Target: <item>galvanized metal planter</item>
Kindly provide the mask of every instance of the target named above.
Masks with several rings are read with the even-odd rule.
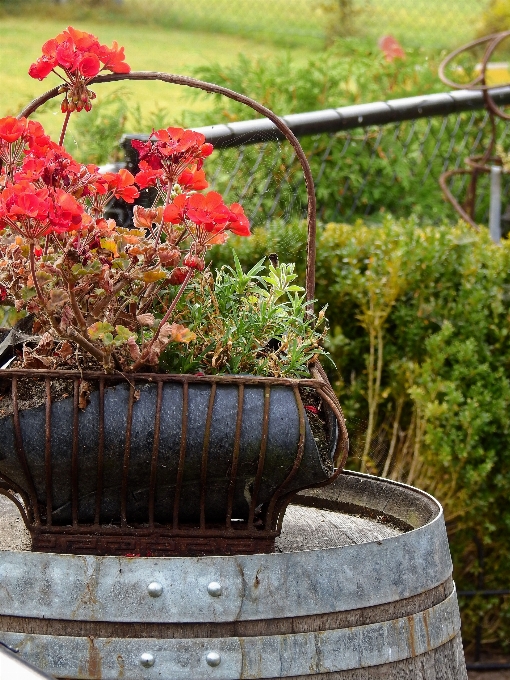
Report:
[[[327,480],[335,474],[335,458],[344,451],[345,438],[338,428],[339,412],[322,378],[300,380],[259,378],[246,376],[132,375],[129,379],[96,373],[28,371],[2,371],[0,385],[8,380],[13,413],[0,419],[0,489],[15,500],[32,535],[34,550],[104,554],[135,553],[145,555],[210,554],[271,551],[279,530],[280,520],[292,492]],[[326,455],[319,453],[299,391],[302,387],[315,388],[322,396],[327,423],[324,433],[329,447]],[[29,380],[34,392],[39,382],[45,393],[44,403],[36,408],[20,410],[20,385]],[[51,380],[68,385],[70,397],[55,401]],[[91,389],[89,404],[80,409],[80,391],[85,380]]]

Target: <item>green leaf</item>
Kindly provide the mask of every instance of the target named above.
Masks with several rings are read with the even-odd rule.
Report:
[[[20,292],[21,298],[26,302],[27,302],[31,299],[37,295],[35,288],[29,287],[23,287]]]

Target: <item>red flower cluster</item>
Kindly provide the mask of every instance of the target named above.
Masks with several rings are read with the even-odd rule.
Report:
[[[209,187],[201,165],[214,149],[199,132],[171,127],[153,132],[148,142],[132,142],[140,154],[140,171],[135,178],[126,168],[116,173],[100,173],[98,166],[79,163],[64,149],[63,142],[71,111],[89,110],[94,95],[86,86],[102,69],[124,74],[130,70],[124,59],[124,51],[115,42],[111,48],[101,45],[95,36],[70,28],[43,45],[43,54],[30,68],[30,76],[43,80],[52,70],[65,81],[59,91],[65,93],[62,109],[66,114],[58,145],[50,140],[39,123],[12,117],[0,118],[0,302],[8,298],[10,303],[35,315],[40,328],[70,347],[75,343],[108,369],[137,370],[143,366],[156,364],[163,349],[171,342],[189,343],[195,336],[189,329],[169,321],[192,276],[205,268],[204,254],[213,244],[225,242],[229,232],[248,237],[250,225],[239,203],[227,206],[218,192],[198,193]],[[146,187],[157,188],[151,207],[134,206],[134,229],[124,228],[105,216],[105,210],[114,197],[132,204]],[[162,293],[172,296],[169,286],[180,286],[160,320],[150,311]]]
[[[192,171],[200,171],[203,164],[203,160],[213,152],[213,145],[206,143],[204,134],[180,128],[170,127],[153,132],[148,142],[133,140],[132,145],[139,153],[139,160],[142,171],[136,176],[135,180],[140,187],[154,186],[157,182],[162,180],[173,185],[181,176],[186,168],[193,166]],[[206,181],[203,176],[201,181]]]
[[[92,190],[95,194],[92,203],[93,208],[95,212],[102,214],[105,207],[113,197],[124,200],[128,203],[133,203],[135,199],[139,197],[139,192],[134,185],[134,176],[127,169],[120,169],[118,173],[105,173],[97,175]]]
[[[219,193],[212,191],[205,195],[196,193],[191,195],[181,194],[175,197],[172,203],[167,205],[163,214],[164,221],[173,224],[180,224],[192,229],[195,233],[195,239],[204,246],[209,242],[211,234],[216,235],[223,232],[228,231],[240,236],[250,236],[250,225],[240,204],[234,203],[229,207],[223,202],[223,198]]]
[[[45,134],[41,124],[35,121],[29,121],[25,118],[5,117],[0,120],[0,161],[4,164],[7,174],[11,174],[13,170],[20,162],[24,155],[26,147],[31,151],[35,153],[42,153],[49,148],[52,143],[49,137]]]
[[[29,67],[29,76],[41,80],[45,78],[53,71],[64,80],[66,89],[66,97],[62,104],[62,112],[87,110],[91,110],[91,100],[95,98],[95,94],[86,88],[86,84],[102,70],[110,71],[116,73],[130,73],[130,66],[125,62],[124,47],[119,47],[115,40],[111,48],[100,44],[98,40],[94,35],[68,27],[65,31],[45,43],[42,48],[43,55]],[[65,76],[54,70],[60,68]]]
[[[30,241],[35,240],[50,233],[62,233],[83,228],[90,220],[74,197],[60,189],[39,188],[30,182],[23,181],[6,188],[0,196],[0,228],[10,227],[16,233]]]

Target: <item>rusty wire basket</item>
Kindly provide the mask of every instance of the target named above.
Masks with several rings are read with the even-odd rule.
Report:
[[[27,370],[1,370],[0,385],[4,415],[0,417],[0,491],[16,503],[31,534],[33,550],[87,554],[179,555],[230,554],[272,552],[288,502],[298,490],[332,482],[342,469],[348,451],[348,439],[341,407],[318,361],[310,367],[311,378],[301,379],[222,375],[208,376],[157,374],[105,374],[98,372]],[[311,312],[315,283],[315,196],[310,167],[296,137],[279,117],[253,100],[224,88],[185,77],[153,72],[134,72],[97,77],[92,83],[122,80],[156,80],[194,87],[229,97],[268,117],[292,145],[302,165],[308,196],[308,245],[306,291]],[[321,423],[310,422],[304,402],[312,389],[320,399]],[[56,87],[34,101],[19,114],[26,117],[59,92]],[[86,383],[91,402],[83,409],[79,399]],[[317,426],[322,443],[317,445]],[[33,395],[40,395],[34,406]]]
[[[464,221],[468,223],[475,231],[479,231],[479,227],[475,220],[475,211],[477,203],[477,192],[480,177],[491,173],[491,166],[500,166],[503,174],[510,173],[503,165],[503,161],[496,153],[497,132],[496,119],[510,121],[510,114],[506,113],[496,102],[491,93],[495,86],[487,84],[488,70],[492,57],[497,49],[502,43],[510,38],[510,31],[505,31],[480,38],[458,48],[449,54],[441,63],[439,69],[439,75],[443,83],[455,89],[481,91],[490,122],[490,138],[483,153],[465,159],[466,168],[458,168],[443,172],[439,180],[440,186],[444,195]],[[459,55],[474,52],[481,46],[486,47],[480,65],[479,74],[468,83],[459,83],[446,76],[447,69]],[[469,180],[464,200],[460,202],[453,194],[449,184],[452,178],[466,175]],[[496,86],[510,86],[510,82]]]

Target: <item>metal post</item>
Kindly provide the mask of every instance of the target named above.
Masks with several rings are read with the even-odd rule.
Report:
[[[494,243],[500,243],[501,237],[501,166],[491,166],[490,177],[490,204],[489,227],[491,238]]]

